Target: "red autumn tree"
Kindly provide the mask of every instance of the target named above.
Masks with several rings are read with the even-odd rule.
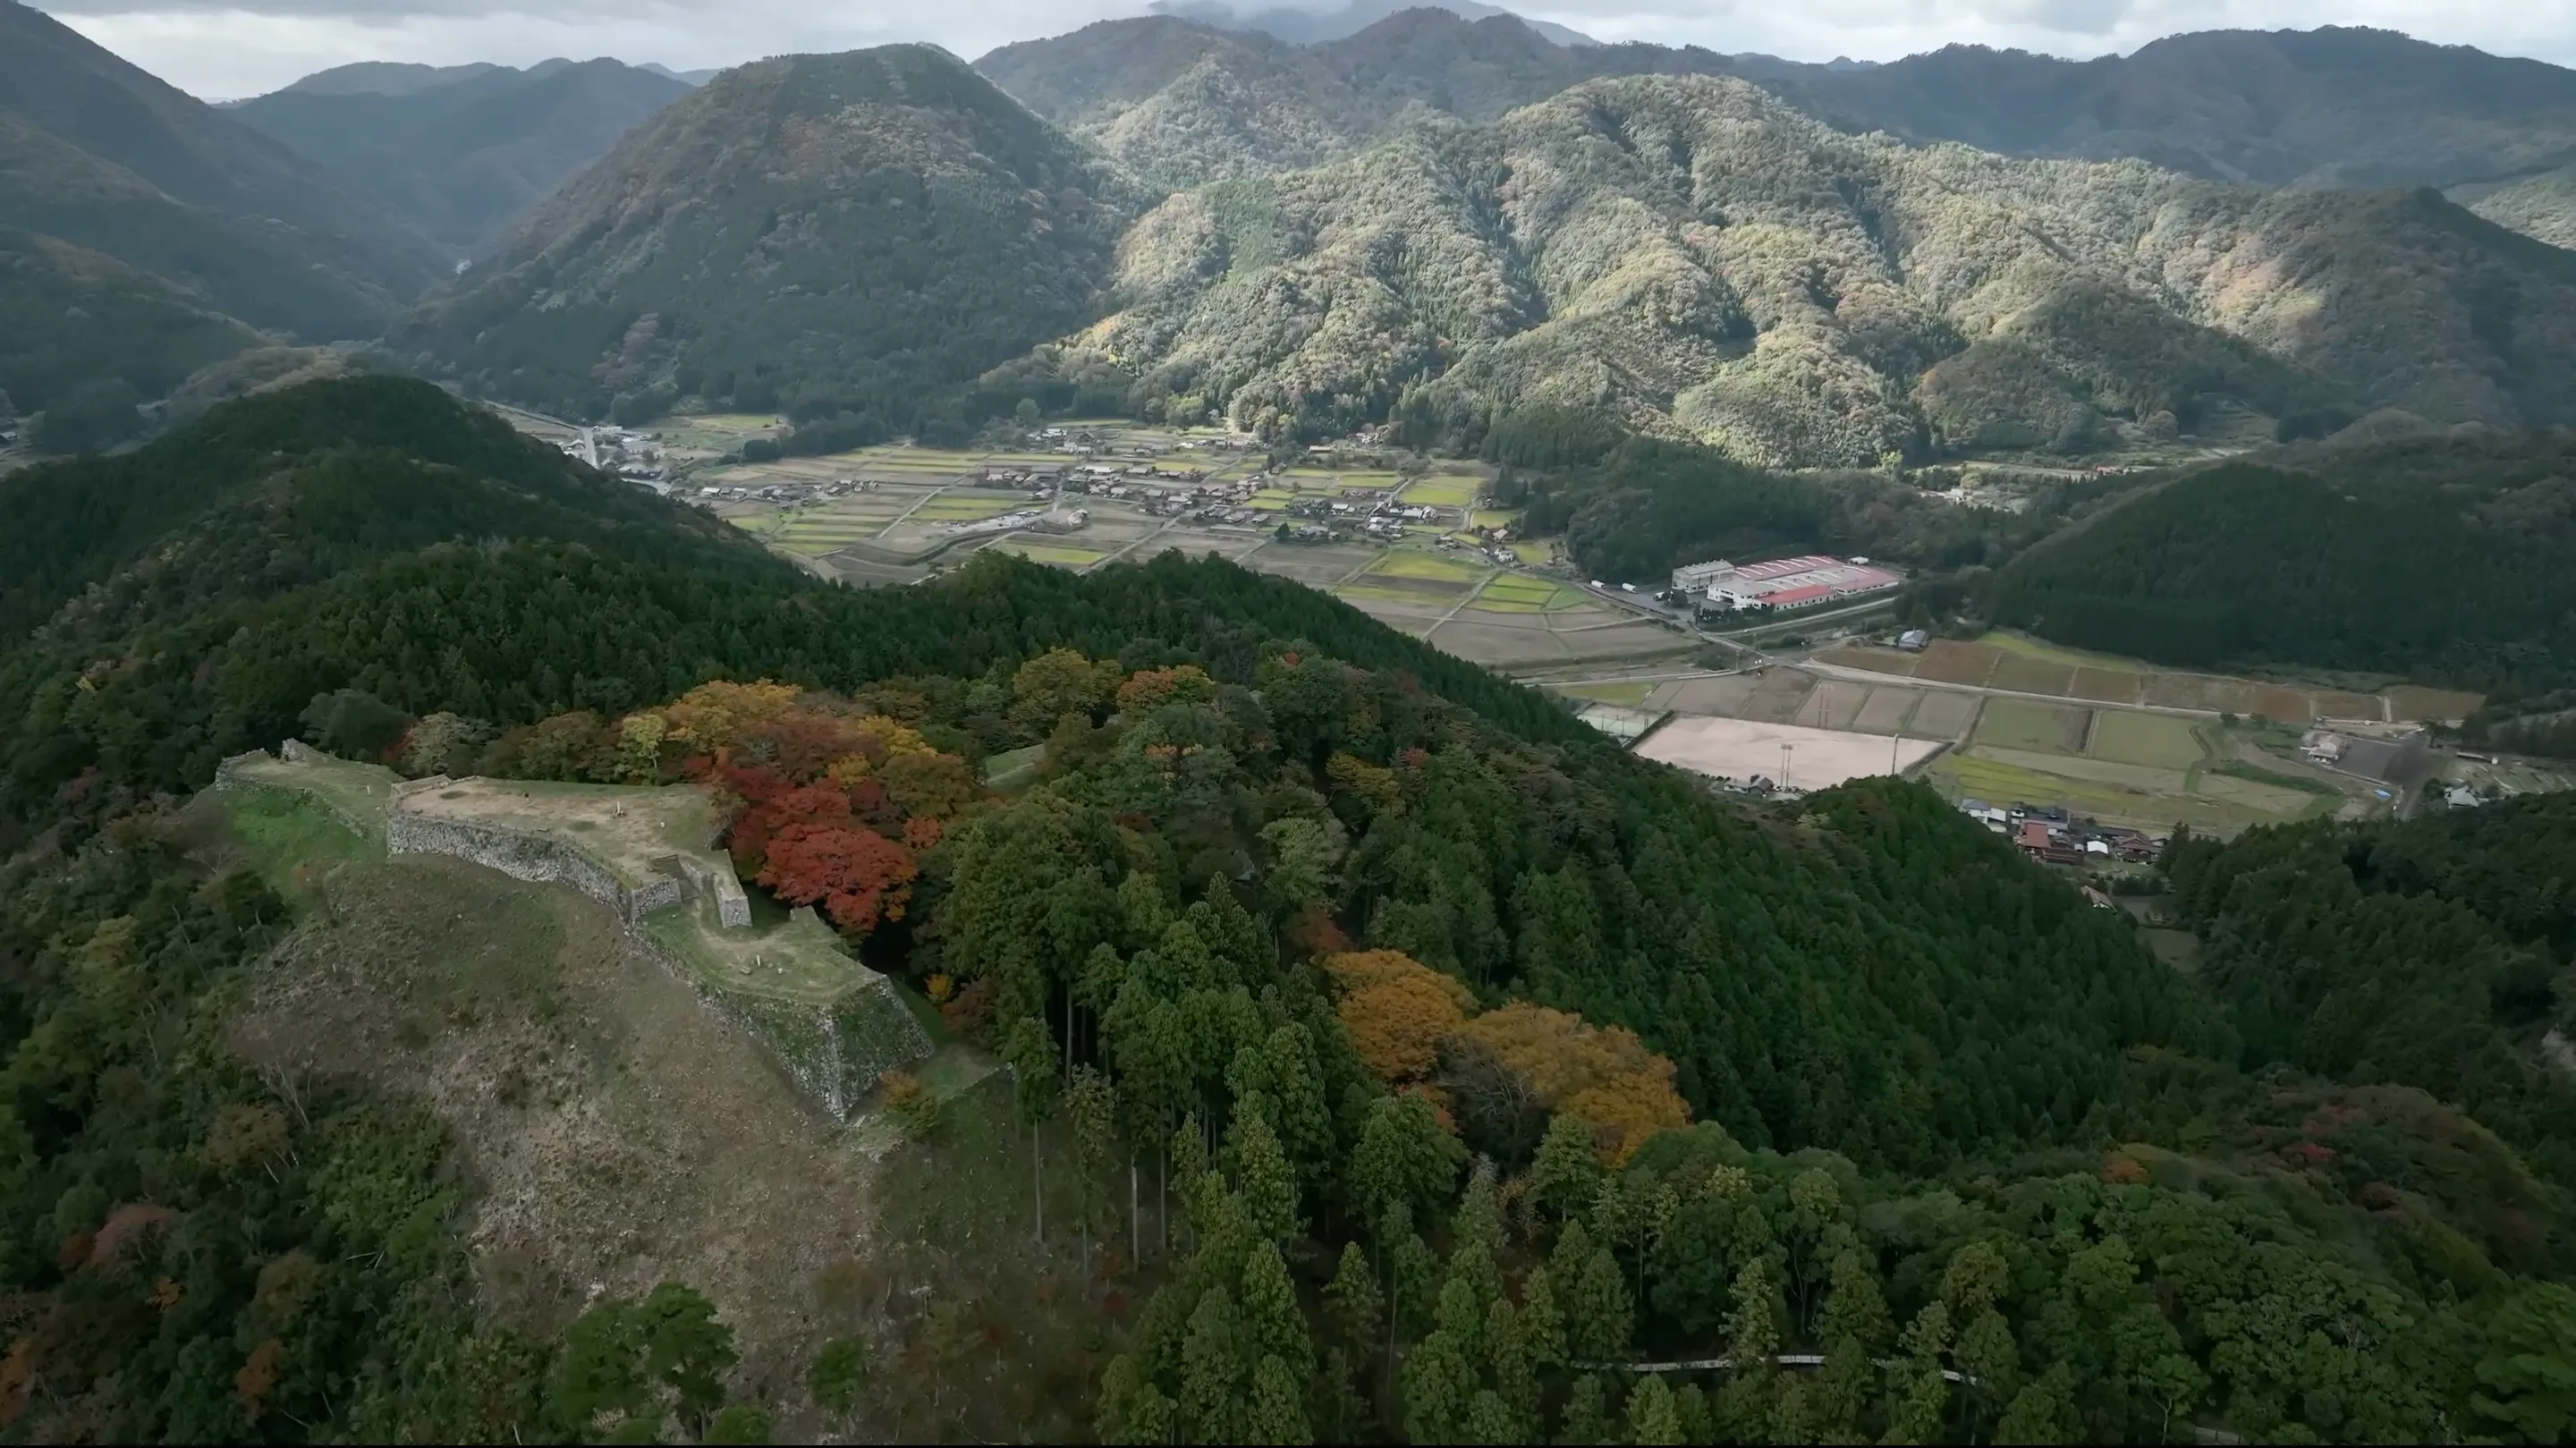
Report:
[[[820,904],[825,914],[845,932],[861,937],[882,920],[900,919],[917,869],[905,848],[863,828],[792,822],[769,839],[765,859],[756,879],[792,905]]]
[[[728,843],[739,868],[747,872],[759,872],[776,835],[791,826],[846,827],[853,821],[852,803],[848,792],[827,782],[791,787],[774,770],[729,768],[722,771],[723,782],[745,802],[731,828]]]

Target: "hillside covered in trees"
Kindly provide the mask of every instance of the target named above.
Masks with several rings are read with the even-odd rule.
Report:
[[[2470,217],[2432,193],[2274,192],[2201,183],[2142,165],[2021,160],[1837,134],[1742,80],[1655,76],[1590,82],[1481,126],[1425,120],[1344,161],[1181,192],[1137,221],[1121,244],[1110,315],[1066,344],[1066,358],[1105,357],[1136,378],[1130,403],[1149,415],[1223,407],[1240,426],[1329,434],[1400,409],[1435,441],[1523,407],[1592,408],[1636,431],[1697,439],[1756,465],[1864,466],[1958,449],[2032,448],[2068,452],[2197,428],[2208,410],[2230,405],[2272,420],[2285,437],[2391,407],[2434,421],[2520,428],[2567,414],[2572,376],[2553,359],[2576,325],[2576,259]]]
[[[373,335],[395,310],[423,292],[442,271],[435,247],[334,182],[321,167],[120,59],[39,10],[8,0],[0,5],[0,186],[0,225],[59,238],[160,275],[246,323],[317,343]]]
[[[2187,472],[2023,553],[1985,582],[1981,606],[1997,621],[2040,631],[2054,640],[2190,666],[2302,667],[2390,675],[2511,695],[2568,689],[2576,600],[2576,501],[2567,440],[2551,435],[2532,438],[2431,438],[2362,447],[2315,448]]]
[[[396,350],[490,392],[585,416],[605,416],[621,396],[637,393],[652,416],[686,395],[753,411],[784,410],[800,422],[839,418],[910,432],[926,399],[947,400],[985,368],[1094,317],[1111,247],[1132,205],[1125,182],[1090,153],[934,46],[891,46],[843,54],[790,56],[734,69],[662,110],[532,211],[461,291],[414,314],[389,339]]]
[[[2546,1046],[2569,941],[2542,883],[2569,875],[2553,804],[2342,834],[2330,824],[2174,849],[2175,899],[2209,954],[2200,978],[2161,965],[2130,927],[1914,785],[1872,780],[1780,807],[1744,806],[1607,747],[1555,706],[1295,585],[1171,557],[1082,578],[993,557],[935,585],[862,594],[815,582],[690,512],[599,476],[422,384],[381,378],[319,383],[228,404],[128,458],[31,468],[0,485],[30,523],[0,581],[10,858],[0,877],[0,1040],[7,1052],[0,1268],[25,1309],[0,1407],[30,1435],[581,1440],[618,1433],[752,1442],[784,1404],[734,1376],[733,1304],[671,1284],[530,1336],[481,1317],[475,1187],[439,1121],[352,1080],[316,1076],[286,1098],[224,1032],[245,975],[299,909],[251,873],[211,874],[163,802],[206,783],[219,756],[293,734],[403,769],[626,783],[698,779],[733,804],[726,840],[748,880],[782,904],[816,903],[870,961],[940,1001],[949,1029],[1010,1065],[1014,1109],[1067,1146],[1037,1234],[1156,1244],[1126,1283],[1088,1371],[1054,1384],[1108,1440],[2090,1440],[2556,1434],[2554,1370],[2576,1352],[2560,1078]],[[864,1430],[944,1354],[940,1316],[907,1314],[829,1344],[795,1388]],[[1735,1371],[1638,1367],[1723,1357]]]
[[[522,71],[498,66],[457,67],[386,93],[348,76],[314,87],[303,83],[229,107],[230,116],[329,168],[351,190],[371,198],[416,230],[459,251],[471,252],[493,239],[504,225],[561,182],[599,159],[636,125],[691,89],[685,82],[605,58],[578,63],[558,62]]]
[[[2139,160],[2202,179],[2280,186],[2443,187],[2513,175],[2557,163],[2576,135],[2576,74],[2542,62],[2428,44],[2391,31],[2329,26],[2310,31],[2208,31],[2164,37],[2134,51],[2082,61],[1960,44],[1874,66],[1813,64],[1642,43],[1562,45],[1515,16],[1472,18],[1425,7],[1401,10],[1353,34],[1300,46],[1259,34],[1192,23],[1182,11],[1096,23],[1065,35],[1002,46],[975,65],[1043,116],[1089,137],[1138,170],[1182,185],[1309,165],[1314,147],[1377,140],[1411,106],[1481,122],[1593,79],[1650,74],[1731,76],[1757,83],[1848,135],[1884,131],[1919,145],[1950,141],[2004,154]],[[1245,116],[1257,114],[1296,144],[1267,147]]]

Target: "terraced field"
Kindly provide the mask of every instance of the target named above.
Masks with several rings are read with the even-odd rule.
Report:
[[[2462,718],[2484,701],[2480,695],[2399,685],[2375,694],[2156,669],[2136,661],[2068,649],[2020,635],[1997,632],[1975,641],[1935,640],[1918,655],[1854,644],[1817,654],[1818,662],[1893,676],[2109,705],[2134,705],[2253,717],[2296,725],[2332,720],[2406,721]]]

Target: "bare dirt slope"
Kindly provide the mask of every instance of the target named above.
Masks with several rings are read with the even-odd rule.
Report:
[[[862,1330],[882,1308],[863,1288],[876,1163],[812,1105],[761,1051],[627,941],[609,910],[561,885],[529,885],[452,859],[410,856],[388,863],[343,835],[338,849],[280,851],[278,837],[253,841],[307,907],[303,924],[263,967],[239,1011],[236,1040],[242,1052],[288,1083],[350,1077],[427,1101],[454,1133],[477,1187],[464,1229],[494,1318],[533,1334],[558,1330],[600,1294],[637,1295],[666,1279],[704,1290],[738,1334],[739,1388],[771,1405],[782,1441],[814,1441],[805,1369],[828,1336]],[[270,832],[253,820],[245,835],[330,836],[331,826],[281,818]]]

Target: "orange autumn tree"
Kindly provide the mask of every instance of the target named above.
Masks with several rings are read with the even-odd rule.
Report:
[[[725,839],[740,871],[791,905],[815,905],[845,933],[861,937],[883,922],[902,919],[918,869],[915,854],[938,843],[948,823],[983,797],[979,777],[965,760],[937,749],[913,726],[840,697],[765,681],[752,685],[719,681],[699,686],[658,712],[665,738],[692,755],[687,770],[731,796],[736,805]]]
[[[1197,665],[1184,664],[1174,668],[1138,670],[1117,689],[1116,704],[1121,713],[1134,719],[1171,703],[1199,704],[1216,698],[1215,682]]]
[[[1392,1087],[1422,1091],[1445,1106],[1453,1082],[1444,1066],[1444,1053],[1472,1053],[1499,1069],[1510,1094],[1526,1108],[1577,1117],[1592,1127],[1598,1153],[1606,1164],[1622,1164],[1656,1131],[1689,1125],[1690,1113],[1674,1086],[1675,1066],[1622,1027],[1597,1028],[1573,1014],[1519,1001],[1478,1015],[1472,995],[1461,982],[1396,950],[1327,954],[1322,963],[1335,988],[1337,1016],[1366,1067]]]
[[[882,921],[901,920],[917,868],[909,851],[867,828],[798,823],[785,826],[769,842],[757,880],[792,905],[816,904],[845,932],[861,937]]]
[[[1473,998],[1462,983],[1393,949],[1334,954],[1325,958],[1324,967],[1338,990],[1338,1015],[1352,1043],[1371,1072],[1390,1085],[1421,1079],[1436,1065],[1439,1041],[1464,1025]]]
[[[1482,1050],[1525,1083],[1536,1100],[1552,1112],[1576,1116],[1594,1127],[1597,1150],[1606,1164],[1620,1165],[1657,1131],[1689,1125],[1689,1109],[1674,1087],[1675,1067],[1671,1061],[1648,1050],[1634,1033],[1622,1027],[1594,1027],[1575,1015],[1527,1002],[1514,1002],[1464,1022],[1457,1032],[1459,1039]]]

